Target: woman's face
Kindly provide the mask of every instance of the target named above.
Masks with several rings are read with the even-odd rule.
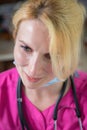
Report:
[[[25,87],[32,88],[37,88],[42,87],[42,86],[53,78],[54,78],[54,74],[52,72],[52,68],[50,56],[49,51],[49,47],[50,39],[48,31],[46,27],[41,21],[37,20],[25,20],[27,21],[23,21],[20,25],[19,28],[15,41],[14,53],[14,57],[16,64],[17,69],[21,78],[22,78],[22,81]]]

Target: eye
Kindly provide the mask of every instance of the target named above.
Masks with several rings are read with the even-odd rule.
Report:
[[[45,54],[44,57],[48,60],[52,59],[51,58],[49,53]]]
[[[21,49],[22,47],[24,51],[27,52],[32,52],[32,49],[29,47],[25,45],[21,45]]]

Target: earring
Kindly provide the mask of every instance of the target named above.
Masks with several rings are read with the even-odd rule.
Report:
[[[14,65],[16,65],[15,59],[13,62]]]

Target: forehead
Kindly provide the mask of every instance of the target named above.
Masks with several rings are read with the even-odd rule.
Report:
[[[33,20],[29,20],[23,21],[20,23],[19,29],[17,34],[17,38],[18,38],[26,43],[30,45],[31,44],[35,46],[36,44],[37,48],[41,46],[40,45],[46,49],[47,47],[48,45],[49,47],[50,38],[49,37],[49,33],[47,28],[46,25],[39,20],[35,20],[37,19]]]
[[[36,33],[36,32],[39,33],[37,32],[44,33],[44,35],[47,34],[45,35],[49,35],[48,29],[47,28],[45,24],[39,20],[37,19],[33,19],[35,20],[25,20],[21,22],[19,27],[18,32],[22,30],[23,31],[29,31],[31,34],[32,31]]]
[[[36,31],[37,29],[37,28],[42,31],[44,32],[48,32],[48,30],[45,24],[41,21],[37,19],[32,19],[34,20],[27,20],[21,23],[24,24],[24,23],[31,26],[28,27],[31,27],[33,30],[33,27]]]

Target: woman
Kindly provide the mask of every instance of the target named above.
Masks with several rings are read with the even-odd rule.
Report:
[[[15,42],[14,51],[14,62],[17,67],[7,71],[0,74],[0,130],[20,130],[24,129],[31,130],[85,130],[87,129],[87,108],[86,110],[87,104],[87,74],[82,72],[75,72],[78,66],[80,45],[84,22],[85,16],[85,10],[83,6],[75,0],[33,0],[29,0],[21,6],[19,10],[15,14],[13,18],[14,31],[13,34]]]

